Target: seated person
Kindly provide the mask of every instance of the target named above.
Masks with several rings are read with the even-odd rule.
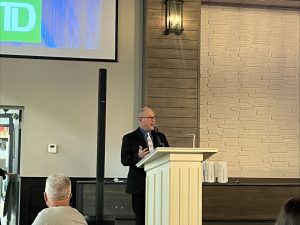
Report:
[[[6,178],[6,176],[7,172],[1,168],[0,169],[0,177],[1,175],[4,181]],[[0,225],[1,225],[1,219],[0,221]]]
[[[72,195],[71,192],[71,183],[70,179],[66,176],[62,175],[52,175],[47,178],[46,182],[44,195],[44,199],[48,208],[42,210],[37,216],[32,224],[33,225],[67,225],[65,224],[72,225],[88,225],[84,218],[82,214],[79,213],[76,209],[72,208],[69,204],[70,199]]]
[[[0,177],[1,175],[4,181],[6,179],[6,175],[8,175],[7,171],[6,171],[1,168],[0,169]]]
[[[300,225],[300,197],[296,197],[298,198],[293,198],[286,202],[282,207],[275,225]]]

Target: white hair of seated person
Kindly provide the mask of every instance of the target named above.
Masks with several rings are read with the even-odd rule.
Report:
[[[46,181],[45,192],[45,201],[48,202],[53,202],[66,201],[68,202],[71,196],[71,182],[69,178],[69,177],[66,176],[61,174],[55,174],[57,175],[52,175],[48,177]]]

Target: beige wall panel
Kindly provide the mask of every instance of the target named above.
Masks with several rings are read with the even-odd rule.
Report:
[[[196,70],[198,65],[198,61],[196,60],[189,60],[171,59],[165,59],[153,58],[149,58],[146,66],[150,68],[152,67],[155,68],[177,68],[182,69],[180,68],[188,69],[192,69]]]
[[[163,0],[147,0],[145,5],[147,5],[147,9],[164,9],[165,7],[165,1]]]
[[[145,68],[146,74],[147,72],[148,77],[154,77],[173,78],[186,78],[188,79],[193,78],[197,78],[197,75],[198,71],[196,70],[177,69],[172,68]]]
[[[184,21],[185,23],[189,23],[191,21],[196,21],[200,19],[200,17],[199,10],[197,9],[194,11],[189,11],[185,10],[186,8],[184,4],[184,10],[183,15]]]
[[[149,24],[149,29],[161,29],[164,25],[165,27],[165,20],[157,19],[149,19],[147,22],[148,26]],[[197,31],[199,28],[198,20],[189,20],[188,22],[187,20],[185,24],[184,22],[184,30],[187,31]]]
[[[198,59],[198,52],[195,48],[195,50],[185,50],[173,49],[169,51],[167,51],[164,49],[153,49],[149,48],[148,50],[148,54],[149,58],[161,58],[180,59],[187,59],[185,60],[194,59]]]
[[[159,121],[159,127],[165,127],[182,128],[195,128],[195,125],[193,124],[197,123],[197,117],[193,118],[185,118],[183,117],[179,119],[177,118],[168,117],[170,118],[164,117],[166,118],[160,118]]]
[[[174,128],[164,127],[164,131],[168,138],[169,136],[172,137],[189,138],[192,142],[193,137],[190,135],[188,134],[193,134],[197,133],[197,129],[195,128]]]
[[[149,39],[149,41],[147,41],[147,48],[152,48],[165,49],[168,51],[170,51],[170,49],[177,49],[190,50],[194,50],[198,48],[198,43],[197,41],[183,40],[176,38],[178,39],[171,39],[171,42],[170,39]]]
[[[193,89],[197,89],[197,86],[196,79],[179,79],[163,78],[157,79],[153,78],[149,78],[148,83],[149,88],[155,87],[157,88],[162,87],[177,88],[181,88],[177,90],[171,89],[169,91],[170,94],[173,95],[173,92],[176,91],[180,92],[181,91],[180,89],[188,88]],[[148,95],[151,96],[151,95],[152,94]]]
[[[156,19],[152,18],[154,19],[149,19],[147,22],[148,26],[149,24],[149,29],[162,29],[160,28],[164,27],[165,23],[165,20],[164,20],[157,18],[159,19],[154,18]],[[163,14],[162,16],[164,16]]]
[[[187,21],[185,24],[184,22],[184,30],[187,31],[198,31],[199,29],[199,21],[197,20],[189,20],[191,21]]]
[[[164,10],[165,6],[164,1],[154,0],[156,1],[147,0],[145,3],[145,13],[146,21],[145,25],[144,58],[144,93],[145,99],[144,103],[153,108],[159,117],[157,121],[161,131],[166,132],[173,136],[171,146],[185,146],[185,144],[191,144],[191,137],[175,139],[180,135],[185,133],[183,129],[192,128],[194,132],[199,129],[198,118],[199,77],[199,31],[200,1],[196,0],[190,0],[184,1],[184,32],[180,35],[173,34],[165,35],[165,15]],[[176,120],[171,118],[175,116]]]
[[[186,98],[197,98],[198,96],[198,94],[197,89],[188,89],[180,88],[180,90],[176,88],[168,88],[162,87],[164,88],[160,88],[154,87],[156,88],[149,88],[149,97],[155,97],[164,96]]]
[[[184,12],[188,13],[191,12],[198,12],[196,11],[200,10],[200,0],[187,0],[189,1],[184,1]]]
[[[197,108],[197,99],[178,98],[174,98],[160,97],[156,98],[150,97],[148,97],[148,105],[150,105],[154,107],[162,106],[169,107],[184,107],[188,109],[189,108]]]
[[[187,31],[185,30],[182,35],[178,36],[165,36],[164,39],[173,40],[173,39],[190,40],[197,41],[198,39],[198,31]],[[161,36],[164,35],[165,30],[164,29],[160,29],[154,28],[155,29],[151,29],[151,31],[148,35],[149,39],[161,39]]]
[[[191,148],[193,145],[193,141],[191,137],[182,138],[174,137],[170,136],[170,138],[168,135],[168,139],[170,146],[175,147],[186,147]]]
[[[157,19],[162,20],[162,18],[164,19],[165,14],[165,10],[163,9],[149,9],[148,12],[148,19]]]
[[[158,115],[158,120],[159,122],[161,117],[165,117],[170,118],[170,117],[174,118],[187,117],[191,117],[196,118],[198,113],[197,109],[191,109],[187,110],[184,108],[176,107],[178,108],[169,108],[165,107],[163,108],[159,108],[153,107],[154,111],[155,110],[157,117]],[[172,111],[172,114],[170,114],[170,111]],[[173,128],[176,129],[176,128],[177,127]]]

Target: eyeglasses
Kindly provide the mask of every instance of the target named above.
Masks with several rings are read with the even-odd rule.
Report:
[[[157,119],[157,116],[152,116],[154,117],[139,117],[141,118],[145,118],[149,120],[153,120]]]

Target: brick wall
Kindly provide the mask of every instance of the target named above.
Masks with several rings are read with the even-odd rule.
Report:
[[[234,177],[300,177],[299,124],[299,92],[300,60],[299,53],[300,13],[296,11],[268,9],[213,6],[201,5],[201,16],[200,101],[200,147],[218,147],[220,152],[211,159],[228,161],[229,176]]]

